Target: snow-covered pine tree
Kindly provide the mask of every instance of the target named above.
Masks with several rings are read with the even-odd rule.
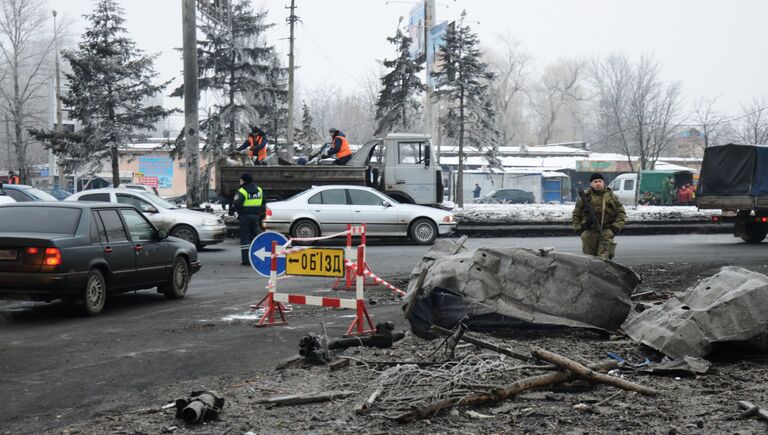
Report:
[[[442,69],[432,75],[436,83],[434,96],[445,104],[447,110],[440,118],[440,123],[448,137],[457,138],[459,148],[459,159],[456,192],[456,202],[459,207],[463,207],[463,190],[464,146],[469,145],[483,153],[490,167],[500,169],[501,165],[498,156],[498,131],[495,125],[495,112],[489,94],[489,86],[495,75],[490,72],[486,63],[482,62],[478,36],[463,22],[467,12],[463,12],[460,21],[454,26],[449,26],[444,37],[444,42],[438,54],[438,61],[442,63]]]
[[[313,118],[311,114],[310,109],[306,101],[302,101],[302,119],[300,128],[296,129],[295,134],[296,142],[301,146],[300,153],[307,157],[311,151],[311,145],[319,142],[322,139],[313,125]]]
[[[386,39],[397,47],[398,57],[392,60],[384,60],[383,65],[391,70],[381,78],[383,86],[376,104],[376,117],[377,123],[376,135],[384,134],[395,131],[408,131],[410,127],[415,126],[421,105],[417,98],[418,94],[424,91],[425,87],[418,75],[423,67],[412,60],[410,54],[411,38],[404,34],[398,29],[396,35]]]
[[[64,73],[70,87],[62,97],[63,104],[70,108],[70,116],[83,124],[80,134],[72,136],[63,154],[76,160],[99,163],[106,158],[110,158],[114,186],[119,186],[119,148],[136,137],[135,132],[139,130],[154,130],[155,123],[173,112],[160,106],[146,106],[146,100],[162,92],[168,83],[156,84],[152,82],[157,76],[153,66],[156,55],[145,55],[128,36],[124,25],[123,11],[115,0],[98,0],[92,13],[86,16],[89,23],[76,50],[64,50],[63,57],[71,66],[71,73]]]
[[[231,31],[216,26],[204,25],[200,28],[205,37],[198,41],[199,90],[210,94],[217,103],[209,113],[212,121],[223,127],[225,141],[217,141],[209,145],[222,145],[227,142],[232,146],[239,145],[236,136],[245,136],[253,125],[259,125],[265,130],[270,130],[274,119],[286,118],[279,113],[285,110],[279,102],[287,99],[287,81],[276,80],[275,77],[286,76],[286,70],[280,67],[273,46],[267,46],[264,40],[264,34],[272,25],[265,22],[267,12],[254,12],[249,1],[241,0],[232,5],[232,27]],[[215,160],[225,154],[220,146],[210,146],[205,151],[208,159]],[[183,98],[183,84],[170,95]],[[206,131],[205,119],[201,123],[201,132]],[[269,135],[275,135],[273,131],[268,131]]]

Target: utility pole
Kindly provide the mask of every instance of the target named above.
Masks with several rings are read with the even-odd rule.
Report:
[[[61,97],[61,83],[59,61],[58,36],[58,29],[56,23],[57,10],[52,11],[54,27],[55,65],[55,74],[56,84],[55,88],[56,100],[56,126],[55,131],[57,135],[61,135],[63,132],[63,121]],[[66,189],[66,176],[64,168],[64,165],[59,165],[59,173],[58,186],[62,189]],[[54,179],[54,168],[52,164],[49,168],[49,174],[52,178],[52,186]]]
[[[294,26],[298,18],[295,14],[295,0],[291,0],[290,13],[288,20],[290,27],[289,50],[289,62],[288,105],[288,121],[286,139],[287,144],[286,159],[290,162],[292,162],[294,154],[293,144],[294,145],[294,72]]]
[[[184,154],[186,165],[186,175],[187,207],[199,206],[200,202],[199,144],[198,93],[198,67],[197,44],[196,9],[196,0],[182,0],[183,38],[184,86],[184,104],[185,120],[184,135],[185,143]]]
[[[435,138],[434,130],[433,99],[434,84],[430,76],[432,69],[432,61],[427,54],[429,47],[431,36],[431,29],[435,24],[435,0],[424,0],[424,12],[425,16],[424,27],[424,47],[426,79],[425,108],[425,133]]]
[[[7,147],[8,163],[8,167],[10,168],[12,167],[12,163],[11,156],[12,158],[11,147],[10,130],[9,123],[9,119],[8,114],[5,114],[5,118],[6,140]]]

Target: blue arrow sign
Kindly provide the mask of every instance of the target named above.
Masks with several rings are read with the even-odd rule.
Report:
[[[271,262],[272,242],[277,242],[278,246],[284,245],[287,241],[287,238],[281,234],[273,231],[264,231],[257,236],[251,243],[249,250],[249,256],[250,262],[254,270],[261,275],[266,277],[270,277]],[[285,256],[279,256],[277,266],[277,276],[284,274],[286,270],[286,261]]]

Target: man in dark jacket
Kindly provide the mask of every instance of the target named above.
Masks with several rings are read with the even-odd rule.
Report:
[[[241,187],[236,191],[233,201],[232,207],[229,208],[229,214],[233,215],[236,210],[238,214],[241,257],[241,265],[248,266],[251,264],[249,260],[249,250],[251,242],[262,231],[262,223],[266,210],[266,204],[263,197],[263,192],[261,188],[254,183],[251,175],[247,173],[243,173],[240,178]]]
[[[327,158],[334,155],[336,156],[335,165],[346,165],[349,160],[351,159],[352,153],[344,133],[335,128],[331,128],[329,132],[332,138],[331,148],[323,155],[323,158]]]
[[[626,220],[626,214],[623,206],[610,188],[606,187],[603,176],[597,172],[590,176],[590,189],[585,190],[576,203],[572,216],[572,222],[574,230],[581,235],[583,254],[598,256],[605,259],[610,259],[614,257],[616,244],[613,238],[615,233],[622,229]],[[594,213],[589,212],[590,206]]]

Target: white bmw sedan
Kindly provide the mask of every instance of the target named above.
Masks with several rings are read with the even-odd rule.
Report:
[[[451,234],[455,230],[456,222],[452,213],[440,209],[410,204],[403,204],[372,188],[359,186],[327,185],[329,186],[316,186],[287,200],[268,203],[264,228],[299,238],[307,238],[337,233],[346,230],[348,224],[358,225],[365,224],[367,236],[408,237],[417,244],[432,244],[438,236]]]

